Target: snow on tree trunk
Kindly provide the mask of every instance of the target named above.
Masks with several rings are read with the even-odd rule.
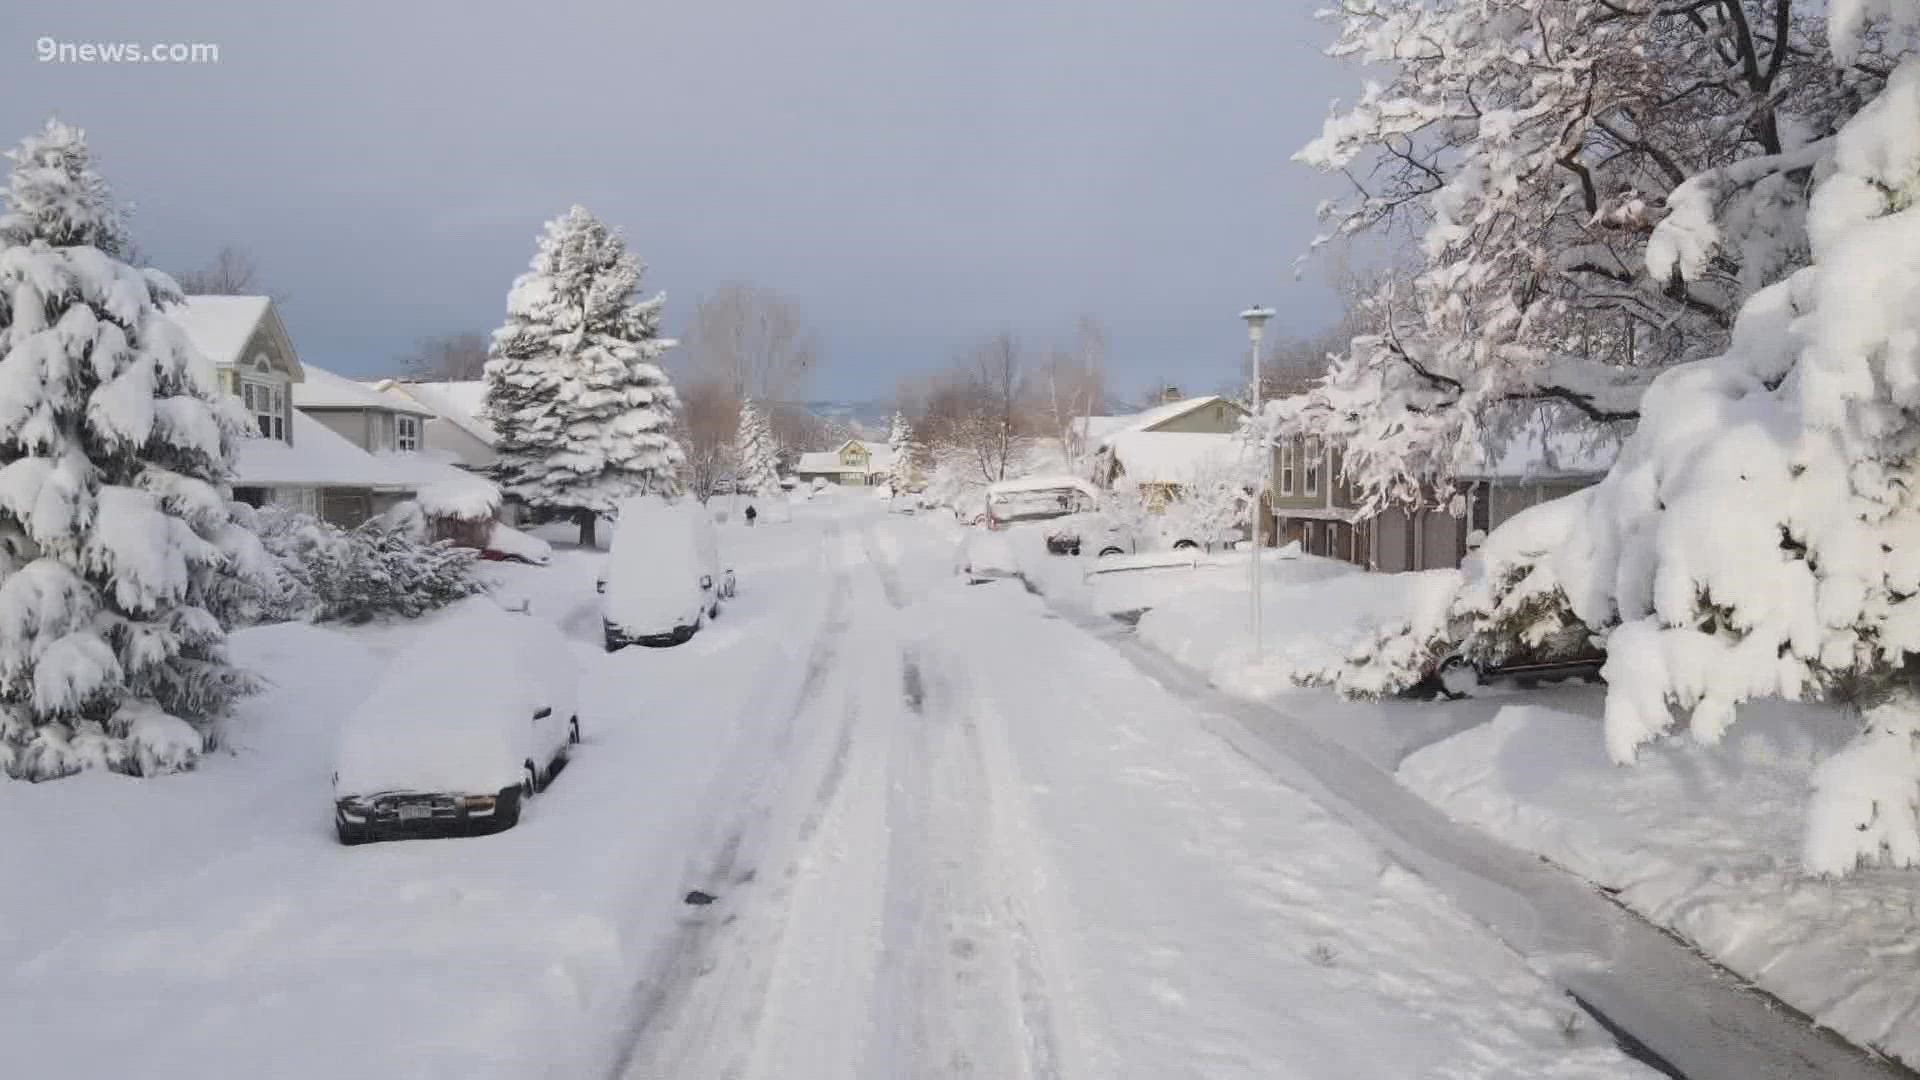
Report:
[[[254,535],[235,520],[225,496],[235,442],[247,432],[247,419],[218,386],[212,369],[161,311],[180,296],[171,279],[121,262],[127,244],[120,215],[79,131],[53,121],[8,154],[13,163],[0,228],[0,767],[12,776],[40,780],[98,767],[145,776],[191,767],[233,700],[254,687],[250,677],[227,662],[221,613],[243,594],[273,587],[273,566]]]
[[[519,276],[509,294],[507,322],[494,333],[486,374],[485,416],[498,432],[495,477],[505,492],[534,508],[570,512],[580,524],[582,546],[593,544],[594,515],[609,513],[627,496],[650,492],[677,493],[683,452],[669,431],[679,401],[658,361],[673,342],[659,335],[664,297],[635,300],[642,270],[618,231],[610,229],[578,205],[546,225],[528,272]]]

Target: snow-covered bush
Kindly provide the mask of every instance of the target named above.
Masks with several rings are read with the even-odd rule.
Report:
[[[14,150],[0,229],[0,771],[37,781],[97,767],[146,776],[191,767],[234,698],[252,690],[252,679],[228,663],[222,615],[233,616],[266,566],[256,538],[232,517],[225,492],[235,441],[246,432],[246,419],[216,383],[213,371],[161,311],[180,296],[170,278],[128,266],[122,219],[79,131],[52,121]]]
[[[444,541],[424,542],[403,523],[376,519],[349,531],[294,511],[270,507],[258,513],[262,542],[280,565],[284,583],[280,617],[358,623],[384,617],[415,618],[463,598],[485,592],[485,585],[473,572],[478,552]]]
[[[618,231],[609,229],[584,208],[577,206],[546,225],[529,270],[518,278],[509,292],[507,321],[494,334],[486,374],[485,417],[497,431],[495,475],[506,492],[536,511],[564,511],[580,524],[582,547],[591,547],[598,516],[611,513],[622,499],[637,493],[677,491],[684,454],[670,432],[679,399],[658,361],[672,342],[659,334],[665,297],[635,300],[642,270]]]

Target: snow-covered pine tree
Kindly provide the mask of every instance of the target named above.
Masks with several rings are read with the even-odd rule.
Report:
[[[750,398],[742,401],[735,453],[739,462],[738,483],[745,492],[764,499],[771,499],[780,493],[777,457],[769,424],[765,416]]]
[[[570,512],[579,524],[582,545],[592,545],[598,515],[610,513],[625,496],[649,492],[677,493],[683,454],[670,430],[678,399],[658,360],[674,342],[659,335],[664,296],[635,300],[643,270],[617,230],[611,230],[585,209],[578,206],[546,225],[529,270],[518,278],[508,296],[508,317],[491,342],[484,413],[498,433],[496,478],[505,492],[537,510]]]
[[[915,441],[912,426],[902,412],[896,412],[892,419],[889,437],[890,463],[889,482],[895,497],[914,488],[919,480],[919,468],[920,448]]]
[[[253,534],[234,521],[224,491],[235,443],[247,422],[162,307],[180,297],[170,278],[126,265],[124,223],[78,129],[52,121],[8,154],[12,164],[0,228],[0,768],[15,777],[40,780],[98,767],[142,776],[188,768],[212,741],[218,720],[253,681],[225,658],[225,630],[216,614],[237,590],[271,586],[271,564]]]

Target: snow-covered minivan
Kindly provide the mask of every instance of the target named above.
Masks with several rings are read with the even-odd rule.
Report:
[[[419,641],[402,652],[342,728],[333,776],[337,838],[347,844],[386,839],[499,832],[518,823],[527,801],[565,766],[571,746],[581,739],[575,703],[578,675],[575,657],[557,626],[541,618],[507,611],[491,598],[479,597],[459,602],[434,618]]]
[[[599,591],[604,595],[603,624],[606,651],[612,652],[631,644],[656,647],[676,645],[688,640],[710,619],[719,617],[722,601],[734,594],[733,577],[720,558],[717,530],[702,504],[690,497],[670,501],[656,494],[629,498],[619,507],[614,536]]]

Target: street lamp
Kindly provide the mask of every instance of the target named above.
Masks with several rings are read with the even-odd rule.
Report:
[[[1251,353],[1251,398],[1252,418],[1259,456],[1259,480],[1250,512],[1251,536],[1250,580],[1251,622],[1254,644],[1254,658],[1258,660],[1262,651],[1262,591],[1263,501],[1269,489],[1271,450],[1265,431],[1262,404],[1260,349],[1265,324],[1275,315],[1273,309],[1256,305],[1241,312],[1240,317],[1247,323]]]

